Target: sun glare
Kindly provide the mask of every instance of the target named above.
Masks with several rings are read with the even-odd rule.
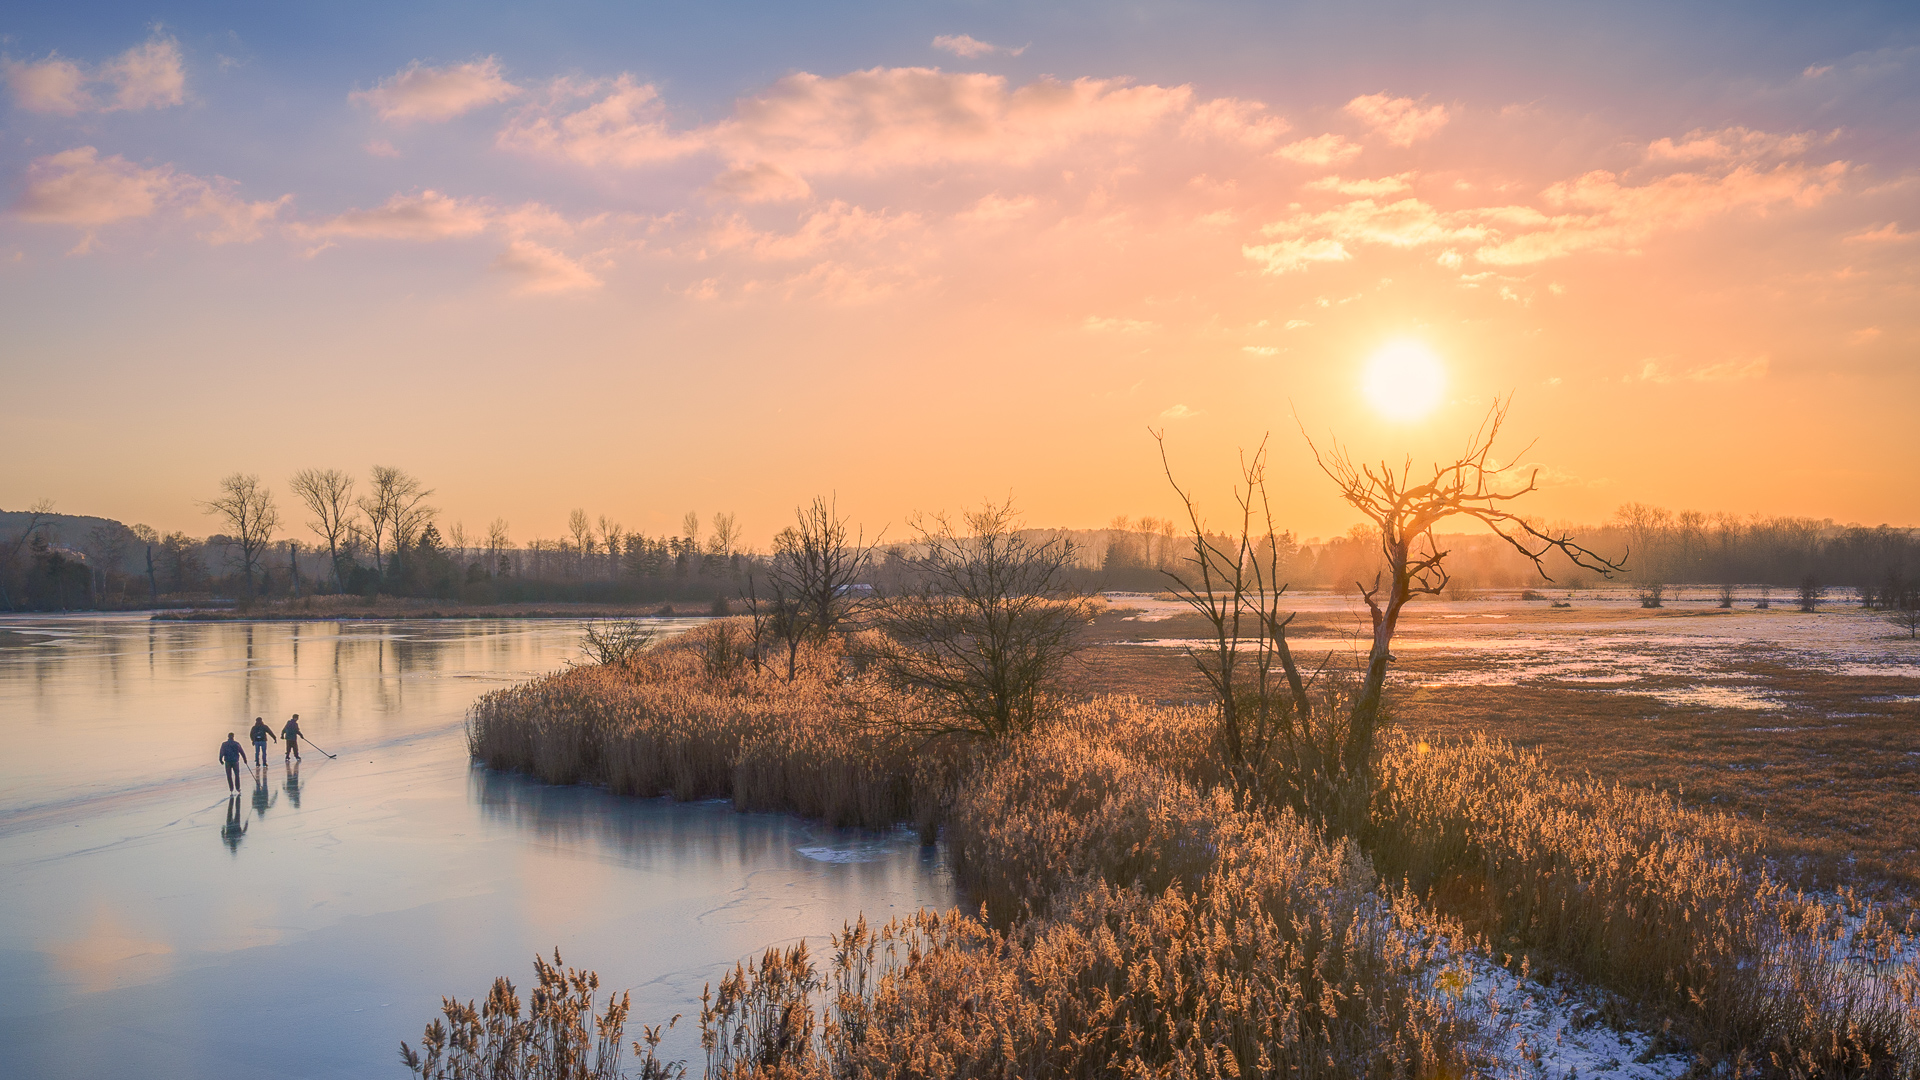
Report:
[[[1426,416],[1440,401],[1445,385],[1445,373],[1440,359],[1421,342],[1410,340],[1399,340],[1385,345],[1369,359],[1364,373],[1362,387],[1366,399],[1381,415],[1394,420],[1413,420]]]

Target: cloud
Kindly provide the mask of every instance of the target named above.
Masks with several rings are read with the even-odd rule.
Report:
[[[894,169],[946,166],[961,162],[1026,165],[1048,154],[1095,139],[1108,144],[1144,135],[1173,118],[1187,117],[1194,105],[1191,87],[1136,86],[1123,79],[1042,79],[1014,88],[1001,76],[920,68],[875,68],[828,78],[803,72],[784,77],[762,93],[737,101],[732,115],[706,126],[672,130],[656,87],[624,75],[610,82],[556,82],[544,101],[520,109],[499,136],[502,147],[589,165],[644,166],[700,153],[720,156],[734,169],[772,165],[794,176],[871,175]],[[1241,107],[1234,131],[1261,132],[1259,120]]]
[[[561,252],[527,240],[514,240],[493,264],[495,269],[518,277],[520,282],[515,291],[526,295],[548,295],[601,288],[603,282],[578,262]]]
[[[1328,133],[1296,141],[1280,148],[1276,154],[1287,160],[1301,164],[1323,166],[1343,163],[1358,155],[1363,148],[1340,135]]]
[[[415,195],[394,195],[382,206],[371,209],[353,209],[315,224],[296,224],[290,228],[295,235],[307,240],[360,239],[391,239],[423,241],[468,237],[482,233],[493,221],[493,212],[484,202],[454,198],[432,190]]]
[[[974,38],[969,35],[939,35],[932,40],[931,47],[952,53],[957,56],[970,59],[998,53],[1013,56],[1018,56],[1024,53],[1028,46],[1013,48],[998,46]]]
[[[29,111],[69,115],[91,108],[93,104],[92,95],[84,88],[88,77],[80,65],[51,54],[47,59],[35,62],[0,61],[0,68],[16,106]]]
[[[16,106],[28,111],[66,115],[166,107],[183,103],[185,82],[181,53],[177,41],[170,36],[158,35],[89,71],[82,64],[53,54],[41,61],[0,60],[0,70]]]
[[[1192,409],[1184,404],[1176,404],[1164,410],[1159,415],[1160,419],[1168,421],[1180,421],[1193,419],[1203,415],[1205,411]]]
[[[1685,376],[1688,380],[1699,382],[1736,382],[1763,378],[1768,374],[1770,362],[1768,357],[1763,356],[1745,361],[1731,360],[1716,364],[1690,369]]]
[[[98,78],[113,88],[113,99],[107,110],[157,108],[181,104],[184,99],[184,76],[178,44],[172,38],[155,38],[122,54],[102,67]]]
[[[1890,243],[1895,244],[1908,242],[1920,236],[1920,231],[1900,231],[1898,222],[1890,222],[1876,229],[1865,230],[1844,236],[1844,241],[1850,243],[1860,243],[1879,244]]]
[[[1088,315],[1081,326],[1089,332],[1133,334],[1148,332],[1158,329],[1158,324],[1147,321]]]
[[[375,156],[396,158],[401,156],[401,152],[388,140],[371,140],[364,145],[363,149],[370,155]]]
[[[1282,350],[1273,346],[1258,346],[1248,345],[1242,347],[1242,351],[1251,355],[1269,357],[1277,355]]]
[[[769,262],[811,258],[851,247],[871,246],[875,242],[920,225],[918,215],[877,212],[836,200],[825,207],[806,214],[795,231],[788,233],[758,230],[739,216],[721,223],[707,236],[714,249],[742,251],[756,260]]]
[[[1349,261],[1353,256],[1339,241],[1328,239],[1303,240],[1295,239],[1270,244],[1243,246],[1243,255],[1261,264],[1263,271],[1269,274],[1281,274],[1304,269],[1316,262]]]
[[[1271,113],[1264,102],[1234,98],[1220,98],[1202,102],[1194,106],[1185,122],[1184,131],[1191,136],[1210,136],[1240,143],[1255,148],[1262,148],[1276,142],[1291,126],[1285,119]]]
[[[1344,111],[1360,120],[1393,145],[1405,147],[1434,134],[1446,125],[1451,116],[1441,104],[1422,109],[1416,100],[1408,98],[1394,98],[1384,93],[1355,97],[1344,107]]]
[[[1309,190],[1335,192],[1347,195],[1372,196],[1392,194],[1407,190],[1411,187],[1410,179],[1415,175],[1410,172],[1388,177],[1347,181],[1338,176],[1329,176],[1303,185]]]
[[[549,85],[545,100],[520,109],[500,132],[497,142],[500,147],[540,156],[564,158],[586,166],[613,165],[631,167],[673,160],[711,147],[708,133],[673,133],[667,126],[663,103],[654,85],[637,83],[627,74],[610,81],[558,79]],[[582,100],[597,97],[591,104],[579,105]]]
[[[1737,126],[1713,131],[1695,129],[1677,142],[1670,137],[1657,140],[1649,145],[1646,152],[1647,160],[1655,162],[1677,162],[1755,160],[1803,155],[1814,144],[1815,136],[1811,133],[1775,134]]]
[[[1242,252],[1272,274],[1304,270],[1314,262],[1343,261],[1368,244],[1402,249],[1444,244],[1437,264],[1446,269],[1459,269],[1469,248],[1475,261],[1489,265],[1523,265],[1585,252],[1633,253],[1662,233],[1696,227],[1714,217],[1741,211],[1761,215],[1783,206],[1810,208],[1837,191],[1850,166],[1845,161],[1816,166],[1793,160],[1770,164],[1765,160],[1802,150],[1809,144],[1797,136],[1776,136],[1743,128],[1693,134],[1678,143],[1664,139],[1650,145],[1650,159],[1697,162],[1697,167],[1633,183],[1610,171],[1596,170],[1546,186],[1537,205],[1500,205],[1443,209],[1416,197],[1391,202],[1362,197],[1320,212],[1301,212],[1263,226],[1261,233],[1277,242],[1245,247]],[[1307,184],[1308,189],[1348,193],[1398,187],[1410,173],[1382,180],[1348,182],[1332,176]],[[1855,235],[1865,242],[1903,236],[1891,227]]]
[[[217,178],[209,180],[174,171],[169,165],[145,169],[117,155],[101,159],[96,148],[87,145],[37,159],[27,169],[27,187],[11,211],[23,221],[41,224],[69,225],[89,230],[121,221],[150,217],[164,210],[185,219],[209,219],[211,228],[200,237],[211,243],[249,242],[261,236],[264,228],[292,198],[288,195],[272,201],[248,202],[233,195],[231,182]],[[91,232],[79,249],[84,251],[91,242]]]
[[[1486,219],[1515,226],[1516,236],[1484,245],[1474,253],[1479,262],[1500,265],[1532,263],[1584,251],[1631,252],[1660,232],[1695,227],[1711,217],[1739,210],[1761,213],[1782,204],[1805,208],[1815,205],[1834,192],[1850,166],[1843,161],[1819,167],[1785,163],[1767,171],[1745,163],[1722,175],[1688,172],[1661,177],[1640,185],[1623,184],[1617,174],[1598,170],[1547,187],[1542,199],[1550,208],[1567,212],[1549,215],[1527,208],[1503,208],[1481,212]]]
[[[464,64],[430,67],[417,60],[368,90],[351,91],[349,100],[373,107],[381,120],[401,124],[417,121],[439,122],[449,120],[481,106],[498,103],[520,94],[523,89],[502,78],[498,58],[491,56]]]
[[[1882,335],[1882,330],[1876,326],[1869,326],[1854,331],[1848,335],[1849,344],[1860,345],[1869,344],[1879,339]]]
[[[715,195],[749,203],[789,201],[807,198],[813,191],[803,178],[769,162],[758,162],[751,165],[731,169],[715,178],[709,186],[709,191]]]

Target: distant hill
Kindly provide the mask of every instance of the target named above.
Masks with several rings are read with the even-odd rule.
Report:
[[[129,573],[144,573],[144,546],[128,526],[119,521],[96,516],[52,514],[42,531],[50,543],[86,553],[97,569],[117,549],[116,565],[103,568]],[[33,520],[30,512],[0,510],[0,545],[12,541]]]

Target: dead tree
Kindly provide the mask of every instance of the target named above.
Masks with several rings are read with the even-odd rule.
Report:
[[[221,495],[203,504],[206,513],[219,515],[225,522],[229,542],[240,549],[244,582],[244,597],[253,598],[253,571],[258,567],[280,521],[271,490],[261,485],[258,475],[235,473],[221,480]]]
[[[893,683],[932,694],[948,706],[940,714],[909,725],[916,734],[997,739],[1030,731],[1041,716],[1068,659],[1082,647],[1082,633],[1091,614],[1087,599],[1068,580],[1077,552],[1065,537],[1037,540],[1021,534],[1011,501],[964,514],[964,528],[957,528],[945,515],[910,520],[921,553],[907,559],[916,586],[879,604],[875,623],[883,637],[872,646],[875,660]]]
[[[1207,647],[1188,649],[1188,654],[1209,685],[1219,709],[1216,738],[1223,765],[1235,788],[1257,800],[1290,804],[1302,812],[1329,813],[1328,799],[1338,793],[1341,719],[1322,715],[1320,725],[1286,635],[1295,614],[1281,611],[1287,585],[1280,580],[1282,551],[1291,550],[1291,537],[1277,531],[1266,488],[1266,440],[1249,456],[1243,454],[1234,496],[1239,521],[1231,534],[1210,534],[1193,495],[1175,479],[1166,452],[1163,432],[1155,432],[1168,481],[1183,503],[1190,531],[1188,553],[1181,561],[1185,569],[1165,570],[1176,595],[1205,620],[1210,631]]]
[[[1397,471],[1388,463],[1357,465],[1347,450],[1334,441],[1326,453],[1306,437],[1317,463],[1339,488],[1343,498],[1378,528],[1385,565],[1371,587],[1358,583],[1371,615],[1373,632],[1366,670],[1351,710],[1341,765],[1349,775],[1363,775],[1370,765],[1393,638],[1402,609],[1412,598],[1439,594],[1447,585],[1446,556],[1434,541],[1433,528],[1451,518],[1476,520],[1530,560],[1543,580],[1552,582],[1543,560],[1557,550],[1575,565],[1608,576],[1625,569],[1626,555],[1614,562],[1576,543],[1569,534],[1549,534],[1506,508],[1537,488],[1537,469],[1528,474],[1524,484],[1507,482],[1514,465],[1498,465],[1490,456],[1512,400],[1496,399],[1463,452],[1454,462],[1433,465],[1431,478],[1415,483],[1409,457]]]

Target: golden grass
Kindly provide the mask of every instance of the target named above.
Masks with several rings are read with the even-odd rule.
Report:
[[[1540,756],[1484,736],[1444,742],[1390,738],[1380,753],[1381,788],[1363,838],[1330,838],[1291,814],[1243,806],[1220,783],[1210,710],[1109,695],[1081,700],[1030,736],[996,745],[909,742],[886,718],[930,706],[852,673],[831,653],[811,652],[802,679],[715,668],[725,626],[686,636],[620,668],[579,668],[486,696],[470,718],[475,757],[559,783],[594,782],[634,795],[731,796],[742,809],[786,809],[846,825],[918,824],[945,832],[960,881],[984,907],[983,916],[925,913],[877,929],[849,926],[824,968],[802,949],[774,953],[725,977],[701,1013],[707,1076],[1460,1076],[1476,1070],[1472,1033],[1445,981],[1449,958],[1470,941],[1518,969],[1567,971],[1623,995],[1705,1064],[1778,1076],[1920,1076],[1920,994],[1907,939],[1871,904],[1798,896],[1771,877],[1766,834],[1731,816],[1687,808],[1664,796],[1559,772]],[[666,1068],[636,1044],[646,1069]]]

